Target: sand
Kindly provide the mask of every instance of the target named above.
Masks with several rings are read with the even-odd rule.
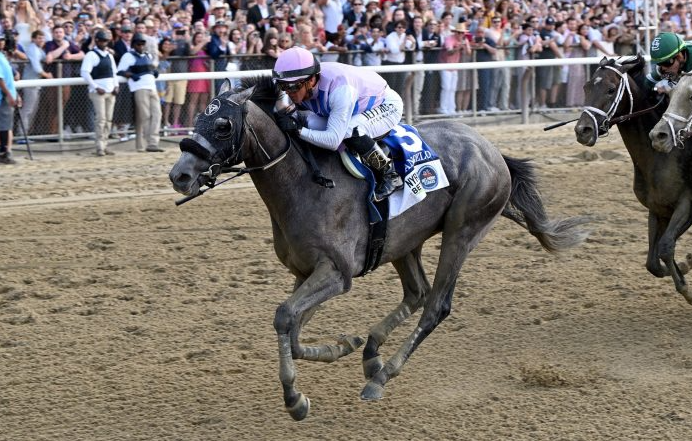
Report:
[[[364,384],[359,351],[332,364],[297,361],[298,387],[313,400],[309,418],[295,423],[283,409],[273,317],[277,305],[288,295],[294,280],[274,256],[269,218],[263,204],[246,176],[178,208],[166,174],[179,155],[171,143],[163,154],[136,154],[132,145],[117,146],[115,157],[37,154],[36,159],[0,169],[0,440],[284,440],[692,440],[691,382],[692,378],[692,309],[674,289],[671,279],[656,279],[644,269],[647,247],[646,212],[632,194],[632,165],[617,132],[590,149],[576,143],[570,125],[547,133],[537,125],[479,129],[508,156],[535,158],[548,211],[553,216],[593,215],[590,238],[583,246],[555,257],[542,250],[535,239],[510,221],[502,219],[468,259],[459,278],[452,313],[412,356],[400,376],[388,383],[383,400],[365,403],[358,398]],[[388,265],[355,283],[351,292],[323,305],[303,333],[304,342],[333,343],[341,333],[364,335],[399,302],[402,293],[394,270]],[[381,352],[389,357],[417,323],[418,313],[394,332]],[[436,264],[437,237],[424,248],[424,263],[431,276]],[[691,249],[687,235],[678,242],[680,258]]]

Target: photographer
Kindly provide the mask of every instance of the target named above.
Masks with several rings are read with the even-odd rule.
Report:
[[[494,61],[496,53],[496,41],[486,35],[486,28],[479,26],[476,30],[473,43],[473,48],[475,51],[477,62],[483,62]],[[478,111],[488,111],[491,106],[490,98],[493,81],[493,69],[478,69],[477,73],[479,86],[478,91]]]

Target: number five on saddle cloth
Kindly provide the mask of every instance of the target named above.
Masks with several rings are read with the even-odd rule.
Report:
[[[390,150],[396,170],[404,180],[404,187],[389,196],[389,219],[394,218],[425,198],[428,192],[434,191],[449,186],[449,183],[438,156],[422,139],[415,128],[406,124],[401,124],[394,127],[382,141]],[[371,170],[364,165],[342,145],[339,150],[343,162],[347,169],[356,177],[367,180],[371,185],[371,194],[375,186],[375,179]],[[377,222],[381,220],[378,211],[372,206],[370,212],[372,222]]]

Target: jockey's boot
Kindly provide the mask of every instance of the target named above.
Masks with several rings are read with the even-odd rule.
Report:
[[[372,148],[366,153],[362,157],[365,163],[378,172],[381,178],[375,189],[374,200],[379,202],[385,199],[395,191],[403,186],[403,180],[396,171],[392,160],[386,156],[380,147],[375,143]]]

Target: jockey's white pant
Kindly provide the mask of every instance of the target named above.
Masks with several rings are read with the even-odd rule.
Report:
[[[353,130],[357,127],[359,136],[367,135],[374,139],[387,134],[401,121],[403,114],[403,101],[397,92],[387,87],[383,101],[380,105],[373,108],[352,116],[349,122],[347,131],[344,138],[349,138],[353,136]],[[328,118],[309,112],[306,119],[308,129],[322,130],[326,130]]]

